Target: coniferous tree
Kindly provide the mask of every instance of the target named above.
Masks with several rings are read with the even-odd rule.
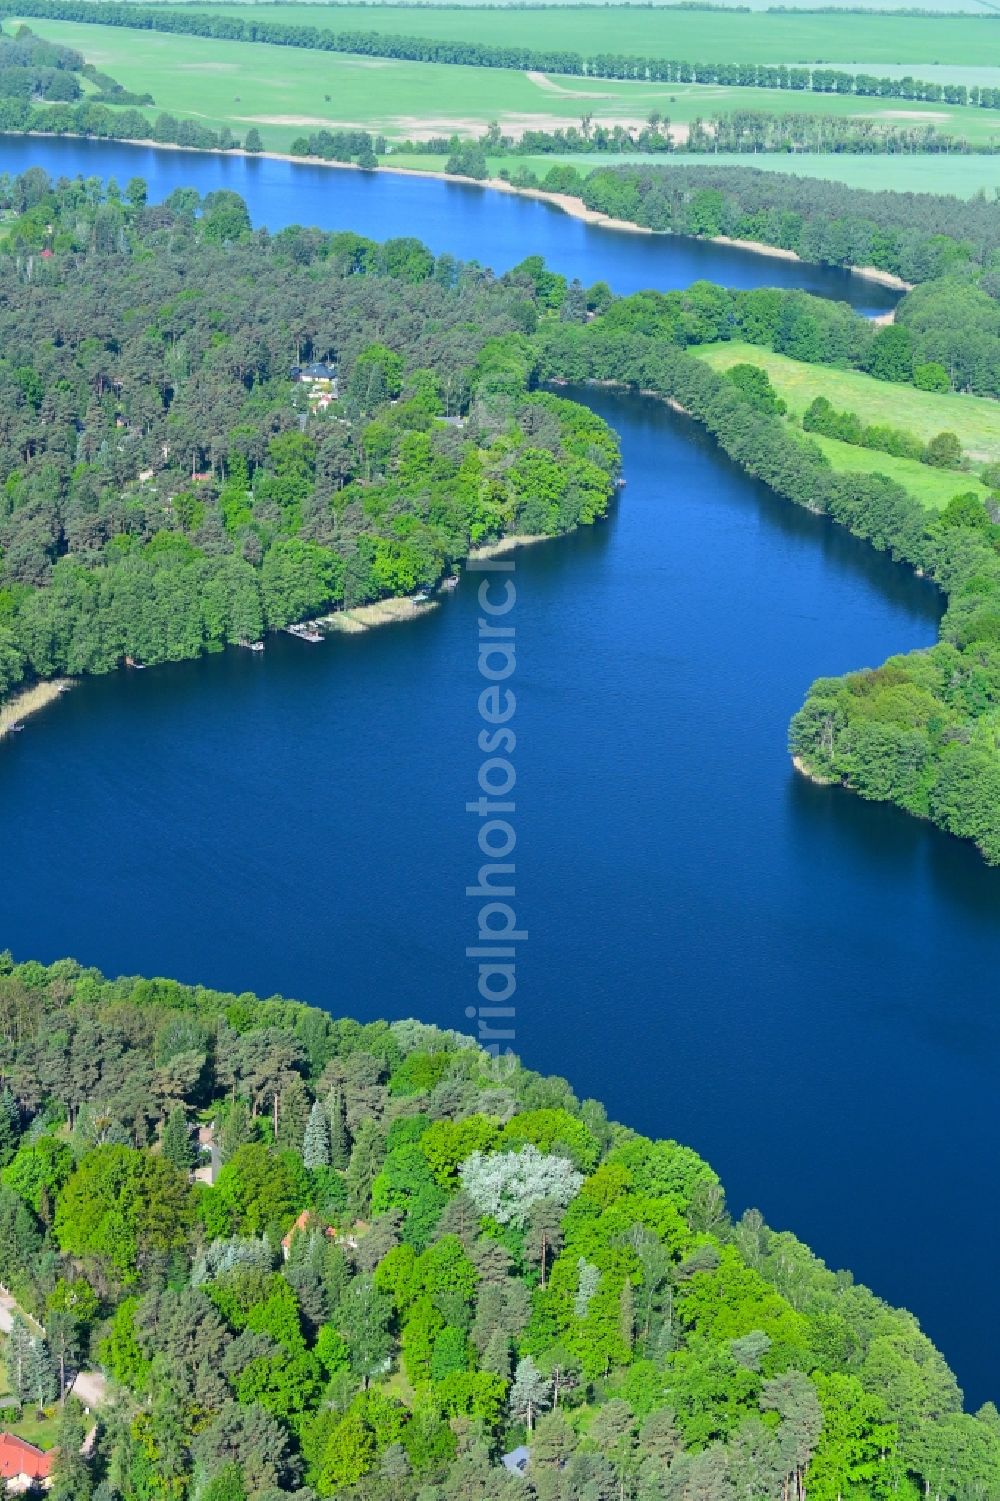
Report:
[[[7,1344],[6,1361],[8,1376],[11,1386],[19,1402],[24,1403],[31,1400],[32,1362],[33,1337],[29,1327],[19,1312],[13,1316],[12,1324]]]
[[[493,1330],[479,1363],[482,1370],[495,1374],[507,1379],[511,1377],[512,1361],[511,1341],[505,1330],[498,1326]]]
[[[302,1141],[302,1151],[303,1163],[307,1168],[312,1169],[329,1166],[331,1157],[329,1129],[326,1114],[321,1104],[317,1100],[312,1106]]]
[[[161,1151],[164,1158],[179,1170],[188,1171],[196,1164],[196,1148],[193,1140],[191,1127],[183,1106],[178,1105],[170,1113],[164,1127],[161,1140]]]
[[[222,1121],[218,1129],[218,1146],[220,1159],[223,1165],[231,1158],[240,1146],[251,1144],[257,1139],[257,1131],[244,1100],[238,1099],[226,1106]]]
[[[290,1073],[281,1092],[276,1143],[283,1149],[300,1152],[310,1113],[310,1104],[307,1089],[298,1074]]]
[[[538,1370],[533,1359],[528,1355],[518,1362],[508,1400],[509,1410],[514,1418],[524,1422],[530,1434],[533,1428],[536,1416],[551,1405],[551,1384]]]
[[[49,1494],[50,1501],[88,1501],[93,1494],[93,1485],[88,1459],[81,1451],[85,1436],[85,1425],[70,1408],[64,1408],[61,1414],[54,1451],[55,1456]]]
[[[33,1339],[24,1365],[23,1376],[26,1392],[26,1400],[32,1400],[40,1411],[58,1395],[58,1380],[52,1356],[47,1344],[41,1337]]]
[[[325,1108],[329,1127],[330,1166],[341,1171],[347,1167],[350,1159],[351,1143],[347,1128],[343,1092],[335,1088],[328,1095]]]
[[[0,1168],[6,1166],[13,1158],[16,1153],[21,1134],[21,1123],[20,1112],[11,1090],[5,1087],[0,1093]]]
[[[372,1188],[382,1166],[385,1156],[385,1139],[378,1125],[372,1121],[363,1121],[359,1129],[352,1150],[346,1177],[349,1210],[357,1216],[364,1216],[370,1211]]]

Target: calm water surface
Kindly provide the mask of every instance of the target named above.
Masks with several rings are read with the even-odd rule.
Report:
[[[621,432],[627,485],[606,525],[517,555],[517,910],[529,934],[519,966],[517,1047],[534,1067],[561,1073],[633,1126],[690,1141],[719,1168],[736,1212],[752,1203],[892,1300],[912,1307],[951,1360],[974,1403],[998,1393],[991,1329],[1000,1327],[993,1249],[1000,1227],[994,1182],[1000,1141],[993,1091],[999,1047],[994,978],[1000,969],[1000,880],[968,848],[901,814],[795,778],[785,754],[785,724],[812,680],[933,641],[941,604],[935,591],[821,519],[798,512],[738,472],[685,420],[644,399],[580,393]],[[292,994],[347,1014],[421,1017],[461,1027],[477,993],[464,949],[473,938],[476,826],[463,804],[477,794],[477,606],[471,579],[420,622],[311,647],[282,635],[260,658],[236,651],[191,664],[89,681],[0,749],[0,939],[22,957],[72,954],[111,972],[164,973],[229,989]],[[777,281],[806,268],[738,258],[729,277],[696,244],[591,231],[540,206],[450,187],[293,168],[308,175],[293,216],[386,234],[415,231],[436,246],[502,264],[538,247],[559,268],[616,285],[680,285],[697,275]],[[173,153],[132,155],[116,145],[85,170],[154,175],[154,195],[239,164]],[[80,143],[17,142],[0,166],[78,170]],[[275,214],[258,198],[254,217],[277,225],[288,217],[280,177]],[[432,204],[418,220],[416,187]]]
[[[838,268],[796,263],[697,240],[605,230],[574,219],[552,205],[465,184],[384,173],[367,173],[260,158],[165,150],[118,143],[0,136],[0,171],[15,173],[40,165],[51,174],[115,176],[122,188],[132,175],[146,178],[154,202],[164,198],[176,187],[195,185],[203,194],[226,187],[243,195],[255,223],[277,229],[299,222],[330,229],[348,228],[379,240],[398,235],[416,235],[434,251],[480,262],[501,273],[530,254],[542,254],[550,268],[588,284],[603,278],[618,292],[685,286],[700,278],[737,288],[765,285],[793,286],[850,303],[865,312],[878,312],[895,305],[898,294]]]

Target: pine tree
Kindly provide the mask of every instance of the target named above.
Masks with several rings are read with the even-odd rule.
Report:
[[[253,1143],[257,1138],[257,1129],[243,1100],[236,1100],[226,1107],[224,1117],[218,1132],[219,1155],[223,1165],[229,1160],[241,1145]]]
[[[514,1418],[523,1421],[530,1434],[537,1414],[551,1405],[551,1387],[549,1381],[541,1375],[531,1357],[527,1356],[518,1363],[508,1400],[510,1412]]]
[[[88,1461],[81,1449],[85,1436],[85,1425],[72,1409],[63,1409],[58,1429],[54,1455],[50,1501],[88,1501],[93,1493]]]
[[[0,1095],[0,1167],[6,1166],[13,1158],[16,1153],[21,1133],[21,1119],[17,1104],[9,1088],[4,1088]]]
[[[335,1089],[328,1095],[325,1106],[329,1130],[330,1165],[340,1171],[347,1167],[350,1157],[351,1143],[346,1123],[345,1108],[343,1094],[339,1089]]]
[[[304,1084],[298,1074],[291,1074],[281,1092],[276,1141],[279,1148],[300,1151],[310,1112],[309,1096]]]
[[[21,1315],[17,1313],[13,1317],[6,1353],[6,1363],[10,1385],[19,1402],[24,1403],[30,1400],[31,1363],[33,1339],[29,1327]]]
[[[39,1411],[56,1399],[58,1388],[58,1381],[51,1354],[44,1340],[37,1338],[32,1341],[23,1372],[27,1392],[25,1399],[34,1401]]]
[[[356,1216],[364,1216],[370,1211],[372,1187],[385,1159],[385,1139],[374,1121],[364,1121],[360,1128],[352,1151],[346,1179],[347,1184],[349,1209]]]
[[[330,1147],[330,1136],[326,1113],[318,1101],[313,1104],[304,1134],[302,1146],[302,1156],[305,1167],[311,1169],[329,1166],[331,1154]]]
[[[164,1126],[161,1139],[161,1149],[164,1159],[182,1171],[188,1171],[195,1165],[196,1153],[190,1125],[185,1111],[182,1106],[177,1106],[171,1112]]]
[[[480,1361],[481,1370],[509,1379],[511,1374],[511,1341],[505,1330],[498,1326],[492,1332]]]

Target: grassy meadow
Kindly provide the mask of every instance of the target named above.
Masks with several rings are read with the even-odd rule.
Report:
[[[942,105],[930,109],[900,101],[881,102],[844,96],[693,85],[610,82],[491,69],[358,57],[257,44],[161,34],[51,20],[29,20],[35,33],[72,47],[132,91],[152,93],[157,108],[244,136],[251,125],[260,129],[266,149],[285,151],[297,135],[325,126],[363,127],[395,139],[481,133],[494,118],[509,134],[575,124],[585,113],[606,124],[641,125],[653,109],[669,116],[679,136],[692,119],[731,109],[824,113],[885,119],[897,124],[934,125],[983,144],[1000,143],[1000,119],[995,112]]]
[[[765,369],[775,389],[786,401],[790,417],[800,420],[803,412],[817,396],[825,396],[837,410],[853,410],[866,423],[906,429],[926,441],[945,429],[954,432],[973,464],[1000,461],[1000,402],[955,393],[937,394],[874,379],[864,373],[799,362],[760,347],[734,341],[691,348],[690,352],[721,372],[738,363],[751,363]],[[897,480],[927,505],[938,507],[963,490],[980,490],[975,472],[938,470],[920,463],[811,434],[839,471],[879,472]]]
[[[501,9],[303,4],[260,7],[249,3],[212,5],[212,12],[265,16],[285,23],[502,44],[685,58],[689,60],[788,63],[897,64],[907,72],[918,63],[980,66],[1000,56],[1000,18],[968,1],[968,9],[980,9],[979,16],[901,16],[854,13],[846,25],[843,17],[824,13],[749,13],[725,9],[703,10],[592,5],[518,10],[515,21]]]
[[[914,460],[900,458],[812,433],[807,435],[828,457],[833,468],[839,472],[879,473],[895,481],[930,509],[941,509],[957,494],[971,491],[985,498],[988,492],[975,475],[967,472],[937,469]]]

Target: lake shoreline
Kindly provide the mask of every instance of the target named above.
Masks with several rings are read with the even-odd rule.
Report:
[[[470,549],[466,562],[474,562],[504,555],[523,547],[554,540],[559,537],[569,535],[565,532],[553,534],[512,534],[499,539],[492,543],[486,544]]]
[[[65,677],[42,681],[20,690],[0,704],[0,739],[14,732],[16,726],[54,702],[73,685],[73,680]]]
[[[431,600],[417,604],[410,596],[393,596],[367,604],[339,610],[317,618],[315,623],[332,631],[348,635],[359,634],[381,626],[412,620],[429,612],[438,605],[439,601]]]
[[[146,139],[113,139],[109,143],[158,150],[256,160],[272,160],[294,164],[352,171],[376,172],[448,182],[488,189],[551,204],[571,217],[591,226],[621,232],[647,235],[671,233],[615,218],[588,207],[580,196],[514,185],[502,178],[477,179],[439,171],[380,164],[377,168],[363,168],[352,162],[340,162],[273,151],[249,152],[237,147],[229,149],[195,147]],[[797,252],[758,241],[739,239],[720,235],[680,237],[718,244],[756,254],[803,263]],[[875,267],[846,266],[841,269],[890,289],[905,292],[912,290],[914,285],[895,275]],[[104,138],[66,133],[30,131],[26,132],[0,132],[0,135],[28,136],[44,139],[69,139],[100,141]]]
[[[791,757],[792,765],[797,773],[809,781],[818,786],[826,787],[838,785],[839,779],[825,776],[811,769],[802,757],[796,754]]]

